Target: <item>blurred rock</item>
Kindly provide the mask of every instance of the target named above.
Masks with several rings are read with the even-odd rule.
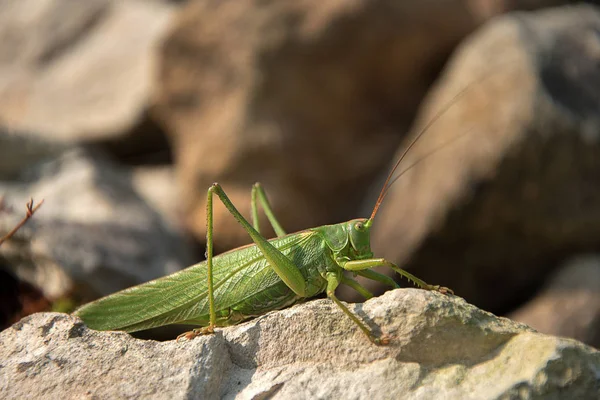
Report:
[[[31,315],[0,334],[0,391],[4,399],[73,397],[78,398],[261,399],[365,398],[416,399],[488,399],[537,398],[591,399],[599,397],[600,352],[573,340],[556,338],[533,332],[528,327],[477,309],[459,298],[418,290],[394,290],[385,295],[351,307],[363,318],[378,326],[393,338],[389,346],[374,346],[347,316],[329,300],[311,301],[280,312],[274,312],[241,325],[218,330],[215,335],[198,337],[190,341],[157,342],[136,340],[124,333],[91,331],[76,318],[64,314],[48,313]]]
[[[183,228],[179,222],[183,219],[180,213],[179,203],[180,199],[179,192],[179,187],[176,185],[174,169],[172,166],[160,165],[158,166],[138,166],[131,171],[131,182],[135,190],[142,198],[149,205],[163,217],[165,223],[173,230],[182,232]]]
[[[574,1],[564,0],[470,0],[469,2],[475,14],[482,17],[491,17],[500,14],[516,10],[535,10],[539,9],[571,4]],[[587,0],[586,3],[598,4],[599,0]]]
[[[354,217],[368,185],[383,168],[401,139],[399,133],[407,129],[418,104],[439,67],[456,43],[481,22],[465,2],[362,1],[345,2],[336,0],[297,2],[203,1],[189,1],[181,11],[175,27],[163,46],[160,79],[155,110],[172,134],[179,181],[188,224],[200,240],[205,240],[205,210],[206,192],[211,183],[218,181],[241,212],[249,217],[251,185],[258,180],[264,184],[277,215],[288,232]],[[228,249],[250,241],[246,233],[220,204],[216,204],[215,245],[222,249]]]
[[[585,257],[579,257],[568,262],[554,274],[541,292],[536,295],[533,299],[508,316],[512,319],[529,325],[541,332],[552,335],[570,337],[591,345],[600,348],[600,258],[597,254]]]
[[[414,166],[392,188],[375,220],[372,242],[376,254],[406,267],[423,279],[452,288],[459,295],[485,309],[499,313],[507,312],[523,302],[565,258],[583,251],[592,251],[600,246],[600,115],[600,68],[600,11],[597,7],[582,5],[529,13],[516,13],[495,19],[463,43],[425,105],[410,138],[415,136],[435,114],[466,88],[409,154],[401,170],[435,152],[432,156]]]
[[[25,203],[30,197],[47,199],[43,209],[9,242],[0,248],[0,259],[18,278],[34,285],[50,300],[72,295],[78,298],[89,299],[178,270],[193,263],[188,244],[184,242],[177,219],[176,191],[172,182],[163,172],[169,170],[170,152],[164,133],[147,113],[155,81],[158,44],[166,32],[176,6],[167,1],[57,0],[0,0],[0,182],[0,193],[11,210],[0,214],[0,232],[5,232],[23,217]],[[21,301],[19,291],[11,290],[13,297],[6,302],[20,303],[25,314],[34,309]],[[122,167],[105,157],[102,150],[108,151],[136,169]],[[91,147],[89,151],[79,147],[82,141]],[[168,198],[159,192],[173,195]]]
[[[156,47],[168,26],[174,7],[165,2],[132,0],[122,1],[100,0],[46,0],[0,0],[0,115],[0,123],[12,130],[29,131],[47,138],[67,140],[95,139],[113,137],[133,128],[143,118],[155,80]]]
[[[17,176],[23,168],[25,168],[43,160],[49,160],[60,155],[68,146],[62,143],[37,137],[29,132],[8,131],[0,125],[0,180],[10,180]]]
[[[31,196],[38,200],[45,199],[45,204],[14,238],[0,247],[0,256],[5,258],[19,277],[39,287],[48,298],[55,299],[73,291],[88,299],[107,294],[178,270],[192,263],[188,248],[180,235],[166,225],[162,217],[142,200],[133,188],[132,179],[126,171],[99,154],[86,150],[74,148],[49,161],[33,164],[9,181],[0,181],[0,194],[13,212],[0,214],[0,232],[6,232],[22,218],[25,204]]]

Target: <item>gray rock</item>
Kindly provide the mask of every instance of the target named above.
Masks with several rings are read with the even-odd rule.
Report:
[[[94,0],[79,1],[75,0],[0,0],[0,124],[19,131],[29,131],[47,138],[67,140],[106,138],[121,134],[135,125],[143,118],[143,112],[147,108],[153,87],[156,61],[155,50],[168,26],[174,7],[165,2]]]
[[[48,298],[54,299],[68,294],[73,290],[88,299],[109,293],[174,272],[192,263],[188,249],[180,234],[167,225],[164,220],[153,208],[146,204],[134,189],[130,173],[101,155],[87,150],[73,148],[46,162],[40,162],[22,170],[13,180],[0,182],[0,194],[13,212],[0,214],[0,229],[5,232],[23,217],[24,206],[30,196],[38,200],[45,199],[45,203],[33,219],[19,231],[14,240],[6,242],[0,249],[0,255],[7,259],[18,276],[40,288]]]
[[[0,125],[0,180],[11,180],[17,178],[21,170],[31,166],[41,161],[49,160],[58,156],[69,147],[67,145],[50,140],[41,138],[28,132],[8,131]]]
[[[480,310],[461,299],[415,289],[393,290],[382,296],[351,307],[362,318],[392,337],[392,344],[381,347],[373,346],[350,320],[329,300],[316,300],[278,312],[274,312],[238,326],[218,330],[215,335],[184,341],[157,342],[137,340],[124,333],[90,331],[75,317],[55,313],[33,314],[0,334],[0,392],[5,399],[32,398],[191,398],[282,399],[345,398],[349,399],[386,398],[424,399],[593,398],[600,396],[600,352],[578,342],[539,334],[525,326]]]

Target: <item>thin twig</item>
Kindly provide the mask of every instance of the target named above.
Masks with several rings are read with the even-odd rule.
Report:
[[[7,240],[11,238],[34,214],[40,207],[44,202],[43,198],[34,208],[34,203],[33,199],[29,199],[31,200],[26,204],[26,214],[24,218],[8,233],[4,236],[0,238],[0,246]]]

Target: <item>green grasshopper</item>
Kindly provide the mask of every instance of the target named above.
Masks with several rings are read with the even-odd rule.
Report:
[[[392,278],[374,271],[372,267],[387,266],[419,287],[447,294],[454,292],[444,287],[430,285],[383,258],[375,258],[370,247],[370,230],[378,210],[391,184],[394,173],[408,152],[433,123],[441,116],[446,107],[433,118],[408,146],[388,175],[370,217],[351,220],[347,222],[313,228],[287,235],[275,217],[264,190],[258,182],[252,187],[251,196],[252,225],[247,221],[235,207],[219,184],[215,183],[207,191],[207,239],[206,252],[207,260],[173,274],[116,293],[87,304],[75,311],[88,327],[97,330],[117,330],[132,332],[173,324],[186,324],[202,326],[178,337],[192,338],[201,334],[213,333],[215,327],[230,326],[277,309],[281,309],[324,292],[366,334],[370,341],[378,345],[390,343],[385,335],[378,337],[335,296],[335,289],[345,283],[367,299],[374,296],[356,280],[345,275],[345,270],[398,289],[397,284]],[[213,257],[213,198],[215,194],[247,232],[254,243]],[[257,199],[277,235],[275,239],[268,240],[260,234]],[[397,179],[415,164],[401,172]]]

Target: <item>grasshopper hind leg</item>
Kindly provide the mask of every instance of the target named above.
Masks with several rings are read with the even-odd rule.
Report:
[[[247,232],[268,262],[270,266],[283,282],[297,295],[301,297],[306,297],[306,285],[304,277],[295,264],[278,250],[252,226],[234,206],[219,184],[215,183],[207,190],[207,238],[206,243],[207,286],[209,309],[209,319],[207,327],[195,329],[179,336],[178,338],[192,338],[202,334],[212,333],[217,325],[217,310],[215,305],[213,279],[213,194],[217,195],[225,207]],[[274,217],[261,185],[254,185],[252,205],[254,223],[258,229],[257,218],[256,196],[258,198],[278,234],[285,234]]]
[[[251,193],[251,208],[252,224],[255,230],[260,233],[257,200],[259,201],[273,229],[279,238],[287,234],[275,216],[264,189],[261,184],[258,182],[253,185]]]

